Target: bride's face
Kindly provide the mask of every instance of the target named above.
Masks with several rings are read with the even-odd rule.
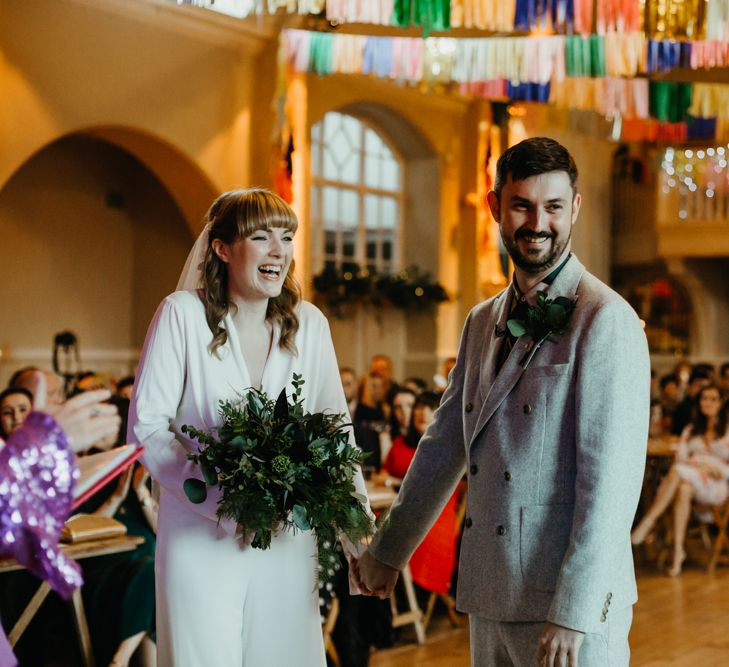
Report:
[[[246,238],[236,240],[231,244],[226,244],[219,240],[214,241],[213,247],[218,257],[228,265],[229,291],[231,297],[249,301],[267,300],[279,296],[293,257],[293,233],[284,227],[256,231]]]

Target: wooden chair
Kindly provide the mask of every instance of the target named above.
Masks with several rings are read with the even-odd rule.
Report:
[[[390,598],[393,616],[392,625],[394,628],[412,624],[415,630],[417,640],[419,644],[424,644],[426,639],[426,632],[423,620],[423,613],[418,603],[416,595],[409,565],[406,565],[398,581],[398,585],[401,583],[404,589],[408,608],[406,611],[399,611],[397,607],[396,598],[394,594]]]
[[[718,533],[715,539],[710,560],[708,566],[708,571],[711,575],[715,574],[717,565],[721,562],[729,565],[729,560],[721,560],[724,559],[729,559],[729,551],[725,556],[724,551],[729,549],[729,536],[727,533],[727,526],[729,523],[729,499],[721,506],[713,507],[712,511],[714,518],[714,522],[718,530]]]
[[[685,549],[688,556],[695,557],[691,552],[696,544],[700,543],[704,557],[700,560],[706,560],[708,573],[713,575],[720,563],[729,565],[729,535],[726,530],[729,523],[729,498],[725,503],[716,506],[693,503],[692,508],[692,517],[687,528]],[[664,515],[663,544],[659,550],[656,563],[659,569],[664,569],[673,546],[673,514],[671,510]],[[697,520],[697,515],[711,515],[711,521]],[[712,525],[716,527],[718,532],[716,538],[712,537],[710,529]]]

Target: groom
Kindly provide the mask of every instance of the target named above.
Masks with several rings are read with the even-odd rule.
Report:
[[[465,324],[456,363],[440,407],[422,440],[386,524],[354,568],[362,589],[381,596],[390,595],[399,573],[442,509],[465,472],[468,482],[467,508],[460,556],[457,605],[470,617],[472,664],[479,667],[540,665],[582,667],[621,667],[629,665],[628,632],[637,595],[629,535],[642,484],[649,418],[649,359],[645,336],[635,311],[617,294],[589,273],[569,249],[580,206],[575,162],[565,148],[549,138],[531,138],[507,150],[498,161],[494,190],[488,193],[488,202],[514,266],[513,282],[499,294],[473,308]],[[537,345],[544,332],[521,331],[514,321],[527,322],[527,311],[543,290],[549,300],[564,296],[550,312],[561,317],[549,340]]]

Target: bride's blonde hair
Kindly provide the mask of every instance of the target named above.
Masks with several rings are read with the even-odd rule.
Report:
[[[208,242],[202,273],[202,294],[207,323],[213,335],[209,351],[215,355],[218,348],[226,343],[228,334],[221,324],[230,309],[228,298],[228,266],[215,253],[212,244],[216,238],[228,245],[237,240],[246,238],[256,231],[282,227],[294,233],[298,226],[296,215],[288,204],[278,196],[265,189],[254,188],[230,191],[221,195],[213,202],[206,216],[210,226]],[[280,296],[269,299],[266,317],[271,321],[278,321],[281,329],[279,344],[281,348],[296,352],[294,339],[300,323],[295,309],[301,299],[301,289],[294,277],[294,262],[292,259]]]

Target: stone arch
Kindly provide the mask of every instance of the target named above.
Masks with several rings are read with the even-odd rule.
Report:
[[[4,375],[23,365],[50,366],[50,343],[59,329],[75,330],[82,344],[82,362],[85,367],[120,375],[133,371],[149,321],[162,298],[174,290],[181,268],[216,190],[193,162],[166,143],[129,129],[104,127],[68,133],[32,152],[0,187],[0,214],[4,235],[0,264],[0,282],[8,287],[5,305],[14,316],[7,318],[0,359],[4,362],[0,371]]]
[[[48,146],[69,136],[87,136],[102,140],[127,152],[133,156],[155,175],[172,197],[183,216],[188,227],[192,233],[197,233],[201,229],[204,214],[212,201],[220,193],[212,181],[196,163],[193,159],[168,141],[145,130],[118,125],[99,125],[80,128],[51,137],[39,137],[31,151],[16,156],[5,180],[0,181],[0,190],[23,166]]]

